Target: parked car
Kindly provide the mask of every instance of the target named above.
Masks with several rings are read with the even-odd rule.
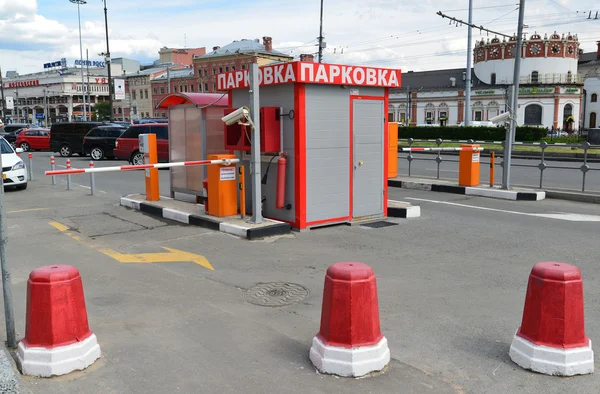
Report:
[[[118,125],[123,127],[126,128],[132,125],[132,123],[131,122],[123,121],[113,121],[109,123],[113,125]]]
[[[135,165],[143,164],[143,154],[139,152],[139,142],[138,138],[140,134],[156,134],[157,141],[158,161],[169,161],[169,155],[168,130],[168,124],[138,124],[130,127],[115,141],[115,148],[113,151],[115,158],[128,161]]]
[[[13,133],[18,130],[25,128],[28,128],[29,126],[28,124],[14,123],[12,124],[4,124],[4,125],[0,130],[0,135],[4,136],[4,135]]]
[[[93,160],[101,160],[104,158],[114,158],[113,151],[117,138],[121,136],[126,129],[127,128],[112,125],[108,126],[99,126],[90,130],[83,140],[83,149],[85,155],[90,155]]]
[[[53,124],[50,131],[50,151],[59,153],[63,157],[70,157],[74,153],[81,155],[83,155],[83,139],[91,129],[104,124],[101,122],[66,122],[62,123]]]
[[[14,149],[4,138],[0,137],[0,150],[2,157],[2,175],[5,187],[14,186],[18,189],[23,190],[27,188],[27,183],[28,181],[25,166],[23,160],[16,154],[22,152],[21,148]]]
[[[16,148],[16,140],[21,133],[25,130],[27,130],[27,128],[21,128],[10,133],[3,135],[3,136],[10,145],[14,148]]]
[[[17,136],[14,146],[21,148],[25,152],[32,150],[49,150],[50,144],[50,133],[48,129],[43,129],[22,129],[21,133]]]
[[[552,130],[548,132],[548,137],[561,137],[570,135],[567,132],[555,130]]]

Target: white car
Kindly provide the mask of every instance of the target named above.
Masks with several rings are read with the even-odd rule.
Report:
[[[23,160],[16,154],[24,152],[21,148],[17,148],[15,152],[11,145],[3,138],[0,138],[0,145],[2,161],[2,175],[5,188],[6,186],[15,186],[18,190],[23,190],[27,188],[27,172]]]

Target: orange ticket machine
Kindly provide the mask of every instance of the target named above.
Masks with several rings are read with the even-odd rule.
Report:
[[[394,122],[390,122],[388,125],[388,178],[396,178],[398,175],[398,123]]]
[[[473,149],[481,147],[480,145],[474,144],[463,144],[459,146],[463,149],[459,153],[459,186],[478,186],[480,183],[480,151]]]
[[[216,217],[232,216],[238,214],[237,197],[237,189],[236,164],[224,165],[214,164],[208,166],[208,214]],[[236,159],[237,157],[231,154],[214,154],[206,156],[208,160]]]
[[[139,134],[139,150],[144,156],[144,164],[156,164],[158,161],[156,135],[154,134]],[[146,198],[147,201],[158,201],[160,197],[159,194],[159,176],[157,168],[152,168],[148,169],[145,169],[145,176]]]

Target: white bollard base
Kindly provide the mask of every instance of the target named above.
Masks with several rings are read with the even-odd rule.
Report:
[[[358,377],[366,375],[373,372],[382,370],[390,361],[390,353],[386,337],[382,338],[379,343],[373,346],[352,348],[348,348],[326,345],[315,335],[310,352],[310,360],[319,372],[347,377]]]
[[[540,345],[536,345],[525,339],[515,334],[510,348],[509,355],[513,362],[522,367],[536,372],[549,375],[570,376],[576,375],[589,374],[594,372],[594,358],[591,341],[590,339],[588,346],[584,347],[567,349],[555,348]]]
[[[54,348],[31,347],[27,347],[20,341],[18,345],[17,358],[23,374],[33,376],[46,377],[64,375],[76,370],[83,370],[89,366],[100,357],[101,353],[96,336],[93,334],[84,340],[73,344]]]

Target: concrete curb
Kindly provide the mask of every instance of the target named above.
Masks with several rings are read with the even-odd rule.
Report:
[[[291,232],[291,227],[288,223],[273,221],[272,225],[257,227],[246,227],[229,223],[215,219],[204,217],[168,208],[165,208],[148,203],[134,200],[123,196],[120,203],[123,206],[156,216],[186,224],[193,225],[230,234],[250,240],[254,240],[271,236],[287,234]]]
[[[3,344],[0,350],[0,393],[7,394],[17,394],[20,392],[17,378],[17,374],[15,372],[15,368],[10,356]]]
[[[504,190],[491,188],[469,187],[441,184],[419,182],[403,181],[390,179],[387,186],[391,187],[438,192],[485,197],[508,200],[523,201],[539,201],[545,199],[546,195],[545,191],[511,190]]]
[[[559,199],[580,202],[596,204],[600,204],[600,195],[595,195],[580,193],[572,192],[556,191],[552,191],[546,190],[546,197],[550,199]]]
[[[388,200],[388,217],[405,218],[416,218],[421,216],[421,211],[420,206],[413,206],[412,204],[400,201],[392,200]]]

